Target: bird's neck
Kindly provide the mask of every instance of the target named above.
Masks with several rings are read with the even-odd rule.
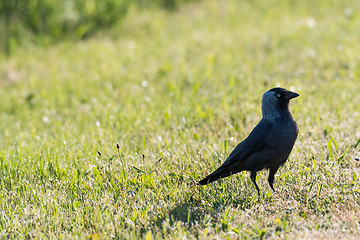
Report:
[[[270,119],[268,120],[284,117],[289,116],[289,113],[291,116],[291,112],[290,114],[288,107],[280,107],[282,108],[276,107],[262,107],[262,117],[265,119]]]

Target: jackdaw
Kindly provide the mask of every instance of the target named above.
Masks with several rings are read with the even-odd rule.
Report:
[[[251,172],[250,177],[257,190],[258,194],[260,194],[259,188],[256,182],[256,172],[264,169],[269,169],[269,174],[268,181],[272,190],[275,192],[273,185],[274,181],[274,176],[280,166],[285,163],[293,147],[298,134],[298,127],[296,122],[289,109],[289,103],[290,99],[298,97],[298,93],[292,92],[283,88],[272,88],[263,94],[261,105],[262,115],[262,119],[246,139],[239,143],[226,160],[218,169],[202,180],[197,183],[201,186],[217,180],[245,170]]]

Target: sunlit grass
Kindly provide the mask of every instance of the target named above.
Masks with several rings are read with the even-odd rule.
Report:
[[[0,135],[0,174],[1,238],[85,238],[96,232],[104,238],[213,238],[338,238],[355,239],[359,237],[360,206],[359,163],[353,159],[359,155],[360,126],[359,61],[360,20],[356,9],[360,8],[358,1],[307,1],[291,2],[204,1],[185,5],[176,12],[131,9],[123,24],[90,40],[74,43],[67,42],[43,49],[29,45],[20,49],[9,59],[2,58],[0,68]],[[300,134],[288,162],[275,176],[276,194],[268,186],[265,172],[260,173],[258,179],[261,195],[259,199],[248,173],[244,172],[204,187],[195,186],[195,182],[219,166],[237,143],[246,137],[260,119],[260,101],[263,92],[277,85],[297,91],[301,96],[292,102],[290,107],[300,127]]]

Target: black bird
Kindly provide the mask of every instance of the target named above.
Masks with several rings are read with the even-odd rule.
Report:
[[[261,105],[262,115],[262,119],[246,139],[239,143],[226,160],[217,170],[202,180],[197,183],[201,186],[217,180],[245,170],[251,172],[250,177],[260,195],[259,187],[256,182],[256,172],[264,169],[269,169],[269,174],[268,181],[272,190],[275,192],[273,185],[274,181],[274,176],[280,166],[285,163],[293,147],[298,134],[298,127],[294,118],[289,110],[289,103],[290,99],[298,97],[298,93],[292,92],[282,88],[272,88],[263,94]]]

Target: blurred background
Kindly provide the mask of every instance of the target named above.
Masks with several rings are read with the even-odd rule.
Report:
[[[181,3],[195,0],[156,0],[152,1],[140,0],[121,0],[117,1],[113,0],[92,0],[88,1],[84,0],[68,0],[64,1],[44,0],[32,0],[28,1],[24,0],[3,0],[0,4],[0,28],[1,38],[0,47],[3,52],[10,54],[19,44],[29,41],[45,44],[57,42],[66,39],[71,39],[75,40],[87,38],[94,34],[97,30],[109,28],[123,19],[126,15],[130,7],[145,8],[162,8],[171,11],[175,11]]]

